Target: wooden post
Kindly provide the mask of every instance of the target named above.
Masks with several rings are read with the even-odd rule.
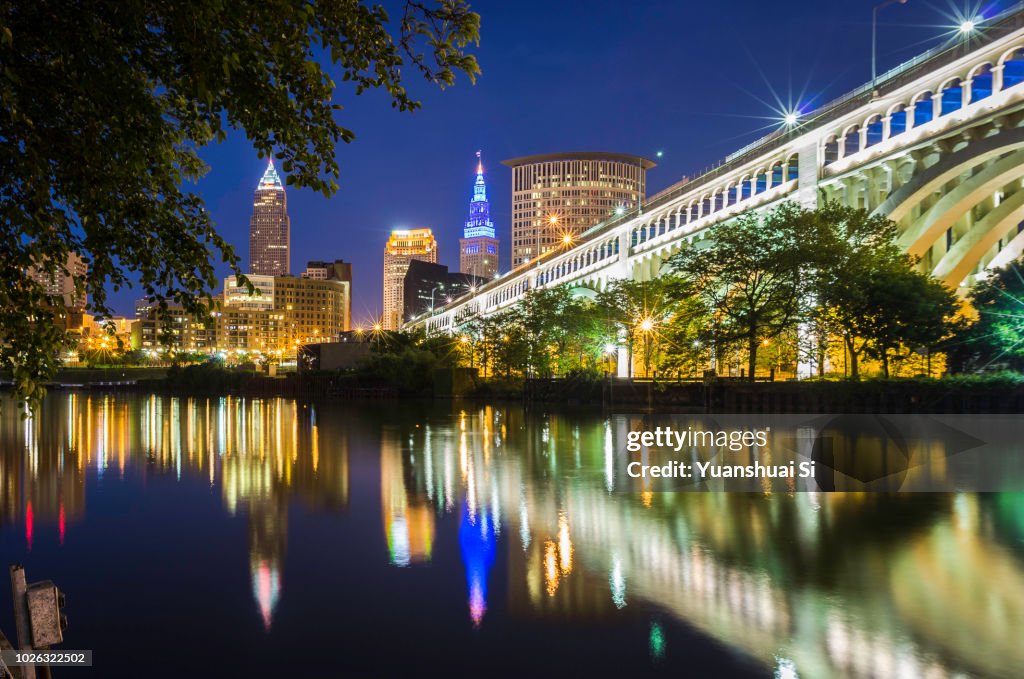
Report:
[[[27,602],[26,598],[27,584],[24,569],[20,564],[15,564],[10,567],[10,574],[12,589],[12,597],[15,619],[18,649],[26,651],[32,651],[31,636]],[[37,679],[35,665],[25,665],[20,667],[23,679]]]

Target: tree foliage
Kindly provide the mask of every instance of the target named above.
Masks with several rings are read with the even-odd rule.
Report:
[[[479,18],[462,0],[408,1],[395,27],[384,8],[352,0],[181,2],[168,0],[0,1],[0,226],[0,368],[13,371],[17,393],[32,400],[41,396],[40,382],[56,369],[56,355],[63,341],[61,308],[48,305],[43,289],[24,274],[32,265],[57,273],[74,251],[88,260],[87,289],[93,314],[110,316],[106,290],[124,288],[136,275],[143,292],[161,305],[171,299],[198,316],[206,314],[216,282],[212,260],[217,257],[240,273],[238,255],[217,233],[200,197],[185,186],[208,171],[197,152],[209,143],[223,141],[230,129],[242,130],[259,154],[278,158],[290,184],[330,195],[338,188],[337,142],[351,142],[355,133],[338,123],[337,81],[349,83],[355,95],[374,89],[385,91],[395,109],[409,112],[420,105],[405,89],[402,69],[409,66],[437,87],[450,86],[460,70],[472,79],[480,69],[465,48],[479,39]]]
[[[801,275],[804,265],[801,241],[805,212],[793,203],[786,203],[762,215],[752,212],[743,213],[735,219],[712,226],[709,237],[686,247],[670,259],[670,266],[681,277],[692,282],[714,318],[718,338],[722,341],[742,340],[746,345],[748,356],[747,376],[753,381],[756,369],[758,348],[764,340],[776,337],[794,323],[801,309]]]
[[[953,352],[957,354],[958,361],[965,369],[990,370],[997,368],[1024,369],[1024,257],[1000,269],[992,270],[984,281],[979,282],[969,295],[969,300],[977,315],[975,320],[963,327],[951,343]]]

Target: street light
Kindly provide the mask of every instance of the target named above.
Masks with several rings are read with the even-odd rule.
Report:
[[[557,215],[552,214],[548,218],[548,225],[550,229],[554,229],[558,225],[559,219]],[[540,238],[540,234],[538,231],[538,241],[537,254],[538,260],[541,256],[542,252],[542,239]]]
[[[651,350],[650,343],[650,335],[655,326],[654,319],[649,316],[644,316],[638,323],[639,329],[643,332],[644,344],[644,359],[645,377],[649,377],[650,367],[650,354]]]
[[[964,35],[972,33],[976,27],[976,23],[972,20],[964,20],[959,26],[959,32]]]
[[[873,7],[872,22],[872,75],[871,79],[872,91],[875,87],[877,78],[877,71],[876,67],[877,59],[877,15],[880,10],[892,4],[906,4],[907,0],[887,0]]]

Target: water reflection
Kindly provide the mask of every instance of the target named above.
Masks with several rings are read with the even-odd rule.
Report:
[[[1018,631],[1024,628],[1024,497],[1020,494],[704,493],[613,492],[621,474],[625,435],[636,423],[631,418],[532,414],[520,408],[393,409],[306,405],[283,399],[132,398],[67,394],[51,396],[36,417],[21,421],[13,408],[4,406],[0,431],[0,520],[22,526],[27,550],[41,532],[57,531],[60,543],[86,516],[87,485],[119,482],[136,473],[197,477],[218,490],[225,513],[246,517],[251,588],[263,626],[269,630],[283,598],[290,506],[334,514],[349,510],[351,468],[358,464],[379,472],[379,522],[363,516],[387,545],[378,565],[391,572],[430,572],[437,583],[457,578],[465,599],[465,624],[485,628],[496,614],[569,626],[637,620],[646,632],[647,654],[656,665],[671,662],[677,649],[672,635],[680,624],[751,657],[777,676],[825,677],[1013,675],[1024,663]],[[351,550],[373,551],[373,544],[350,544]],[[499,608],[492,599],[497,590],[505,596]]]
[[[343,510],[348,506],[349,486],[348,437],[332,437],[330,455],[321,460],[316,408],[281,399],[199,399],[151,396],[140,400],[107,395],[93,396],[73,393],[51,397],[37,414],[19,423],[18,411],[9,402],[3,404],[0,443],[0,520],[24,522],[27,548],[31,550],[34,531],[56,525],[61,545],[67,532],[85,516],[86,472],[93,469],[97,483],[107,481],[110,473],[122,480],[133,463],[142,474],[171,472],[181,479],[183,473],[206,477],[211,486],[219,485],[226,511],[233,516],[243,511],[246,518],[252,591],[265,627],[269,630],[281,594],[282,570],[287,547],[288,501],[294,495],[310,509]]]

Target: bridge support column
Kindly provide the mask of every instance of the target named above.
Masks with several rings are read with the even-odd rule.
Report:
[[[624,346],[620,346],[617,348],[616,359],[616,377],[621,378],[629,378],[629,354],[628,349]]]
[[[800,149],[798,153],[797,201],[801,207],[814,210],[818,205],[818,186],[820,159],[819,154],[819,143],[815,141]]]

